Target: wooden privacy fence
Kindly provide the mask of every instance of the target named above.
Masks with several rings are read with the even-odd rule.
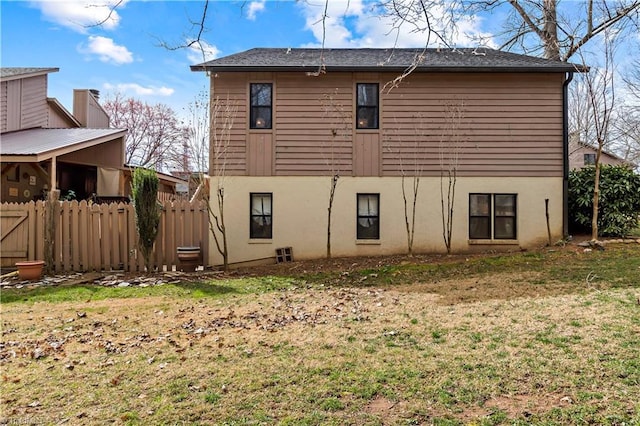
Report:
[[[123,270],[129,272],[144,271],[144,260],[138,248],[133,205],[120,203],[102,204],[89,204],[85,201],[65,201],[54,204],[55,234],[53,246],[54,258],[53,271],[58,272]],[[208,256],[208,222],[206,205],[201,201],[191,202],[183,201],[175,202],[165,201],[162,205],[160,226],[154,249],[154,266],[160,270],[171,270],[178,265],[177,247],[186,246],[200,247],[205,267]],[[29,260],[43,260],[45,249],[45,201],[24,203],[2,203],[0,211],[0,224],[1,240],[0,254],[3,267],[12,266],[18,261]]]

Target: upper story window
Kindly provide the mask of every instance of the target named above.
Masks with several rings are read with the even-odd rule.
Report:
[[[595,165],[596,155],[596,154],[591,153],[587,153],[583,155],[584,164],[585,166],[590,165]]]
[[[358,83],[356,86],[357,90],[356,123],[357,129],[378,129],[379,127],[378,119],[379,115],[379,85],[376,83]]]
[[[272,83],[250,83],[250,129],[272,129]]]

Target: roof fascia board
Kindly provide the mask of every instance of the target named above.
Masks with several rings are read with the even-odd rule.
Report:
[[[2,155],[0,158],[0,162],[5,163],[37,163],[44,160],[39,159],[37,155]]]

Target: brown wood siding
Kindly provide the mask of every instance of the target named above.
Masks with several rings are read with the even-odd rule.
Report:
[[[380,136],[378,132],[358,132],[356,134],[354,146],[354,168],[356,176],[379,176],[380,172]]]
[[[121,168],[124,163],[124,142],[123,138],[118,138],[113,140],[94,146],[71,152],[58,157],[58,161],[65,162],[115,168]]]
[[[316,77],[298,73],[291,75],[280,73],[277,77],[277,90],[274,116],[276,124],[275,175],[330,175],[334,174],[351,175],[353,171],[353,86],[351,73],[338,73]]]
[[[39,76],[22,79],[21,114],[21,119],[20,128],[25,129],[37,127],[45,127],[47,124],[47,77],[47,75]]]
[[[50,104],[48,107],[48,119],[47,128],[74,128],[78,126],[69,119],[69,118],[64,115],[62,115],[56,110],[58,109],[52,108]]]
[[[459,141],[458,172],[460,176],[562,176],[562,74],[521,73],[517,74],[445,73],[413,74],[391,92],[380,94],[380,131],[356,131],[354,127],[355,101],[354,86],[356,82],[379,82],[382,88],[385,82],[395,78],[396,74],[332,73],[314,77],[299,73],[278,73],[274,74],[238,73],[212,77],[215,95],[221,98],[231,97],[239,103],[227,159],[227,173],[233,175],[327,175],[335,173],[359,176],[396,176],[417,171],[426,176],[438,176],[442,168],[441,153],[446,159],[451,153],[452,140]],[[274,85],[273,131],[264,133],[248,130],[248,84],[255,81],[271,81]],[[460,106],[462,118],[454,127],[446,112],[447,105]],[[262,134],[273,138],[263,146],[257,143]],[[248,155],[248,147],[253,147],[255,154]]]
[[[271,132],[253,133],[249,133],[248,142],[248,160],[248,173],[252,176],[268,176],[272,175],[272,162],[273,140]]]
[[[21,99],[22,85],[21,80],[10,80],[12,81],[3,82],[3,85],[6,85],[6,102],[4,103],[6,111],[6,125],[2,127],[2,132],[18,130],[20,129],[21,104]]]
[[[8,82],[0,82],[0,132],[5,132],[7,129],[7,97],[8,99],[7,93],[8,91],[7,86]]]
[[[404,84],[383,96],[382,120],[384,131],[383,154],[383,174],[390,176],[406,173],[412,174],[416,169],[426,176],[438,176],[442,168],[450,163],[452,144],[458,145],[458,175],[463,176],[562,176],[562,74],[424,74],[410,76]],[[460,118],[458,126],[447,112],[447,105],[453,105],[460,109]],[[441,152],[445,159],[441,161]]]
[[[230,134],[229,144],[226,149],[225,162],[225,175],[247,175],[247,129],[248,125],[247,106],[247,96],[246,79],[245,75],[237,76],[226,74],[215,74],[210,79],[212,88],[211,99],[218,98],[221,102],[231,101],[237,109],[237,113]],[[213,157],[210,163],[210,175],[215,170],[214,163],[215,159]],[[212,127],[211,132],[215,131]]]

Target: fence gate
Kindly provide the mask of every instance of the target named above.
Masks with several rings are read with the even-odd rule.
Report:
[[[35,256],[35,237],[34,228],[36,217],[35,205],[32,203],[25,204],[19,203],[5,203],[0,210],[0,249],[1,261],[0,266],[3,268],[12,266],[17,262],[27,260],[31,251]]]

